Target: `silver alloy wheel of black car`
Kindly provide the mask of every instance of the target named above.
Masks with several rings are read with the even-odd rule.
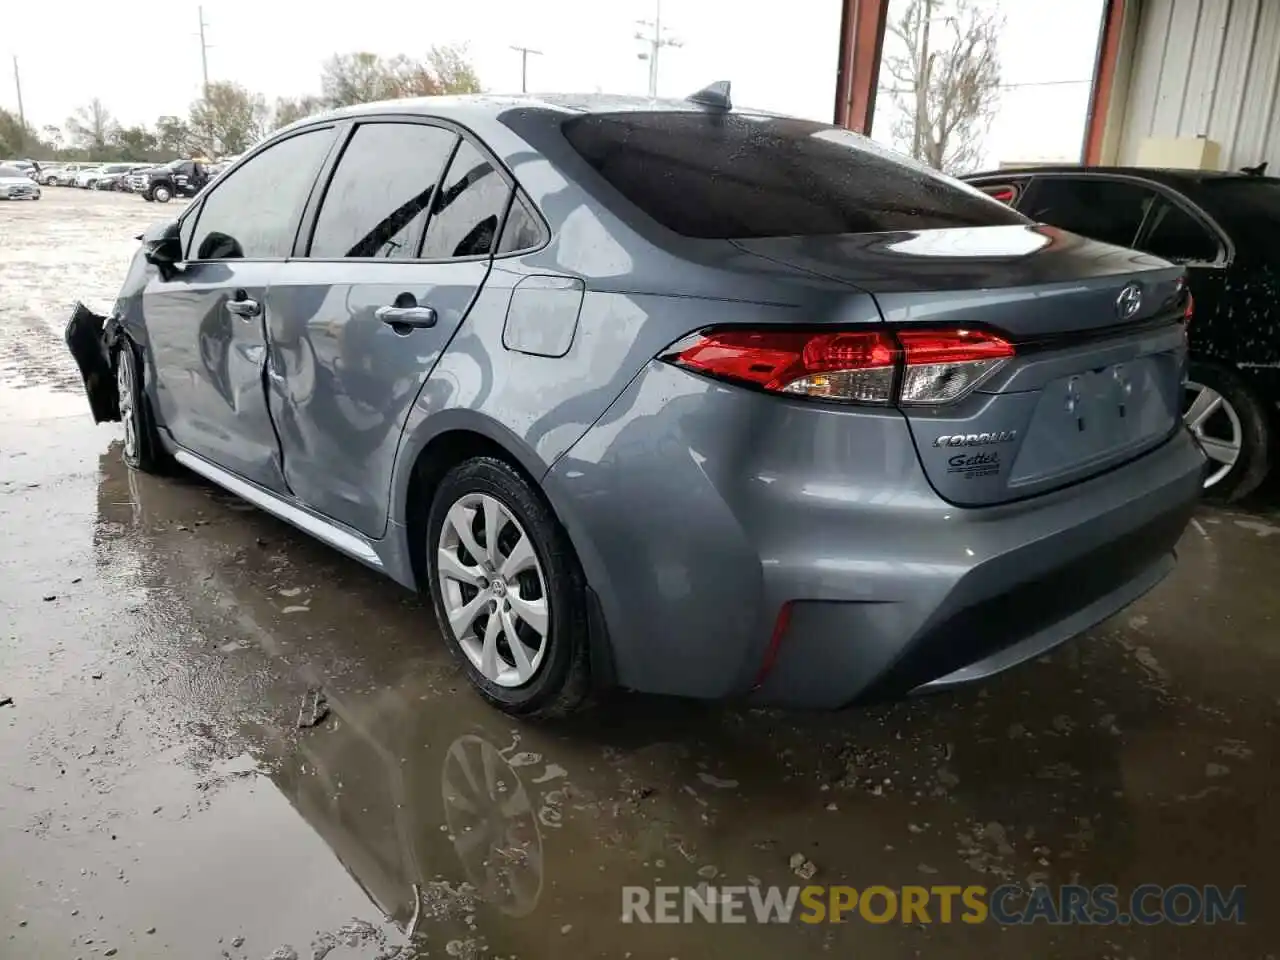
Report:
[[[139,459],[139,443],[135,405],[136,390],[134,381],[135,377],[134,360],[131,349],[127,345],[118,353],[117,368],[117,385],[120,419],[124,429],[123,458],[128,465],[136,464]]]
[[[449,625],[462,651],[484,678],[502,687],[521,687],[535,675],[546,653],[550,617],[547,584],[529,535],[513,512],[492,494],[476,492],[462,495],[449,507],[436,544],[439,588]]]
[[[1240,457],[1244,438],[1240,417],[1231,403],[1222,394],[1210,387],[1189,379],[1185,384],[1184,421],[1200,443],[1212,463],[1204,482],[1204,489],[1210,489],[1217,485],[1232,471]]]
[[[167,187],[162,185],[155,187],[152,191],[152,196],[155,201],[162,203],[167,203],[171,198],[171,193]]]

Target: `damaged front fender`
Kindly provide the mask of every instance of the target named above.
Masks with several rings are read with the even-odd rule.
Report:
[[[104,317],[93,312],[78,301],[66,328],[65,337],[68,347],[81,373],[95,423],[120,420],[118,389],[112,363],[112,353],[121,335],[116,316]]]

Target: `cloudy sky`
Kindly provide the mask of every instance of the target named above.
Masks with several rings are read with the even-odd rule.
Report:
[[[318,92],[320,65],[331,53],[361,50],[418,55],[433,43],[466,43],[487,91],[518,91],[520,56],[509,48],[515,43],[543,51],[529,60],[530,90],[645,92],[648,65],[638,58],[637,19],[654,19],[655,0],[481,0],[463,3],[372,0],[333,6],[289,0],[204,0],[210,80],[233,80],[270,97]],[[161,114],[183,114],[200,89],[199,17],[196,0],[165,0],[154,18],[143,14],[151,8],[125,4],[62,0],[54,17],[40,15],[38,6],[19,5],[31,29],[0,36],[0,52],[19,57],[26,113],[32,125],[62,124],[75,108],[97,95],[122,124],[150,123]],[[659,93],[681,96],[715,79],[732,79],[736,102],[828,121],[833,113],[840,0],[800,0],[752,5],[735,0],[662,0],[662,23],[682,44],[662,51]],[[1088,83],[1043,85],[1047,82],[1087,80],[1092,70],[1102,0],[991,0],[1007,18],[1000,49],[1005,83],[1000,111],[988,138],[989,161],[1078,156],[1088,92]],[[13,80],[0,72],[0,107],[17,108]],[[883,116],[877,139],[888,136]]]

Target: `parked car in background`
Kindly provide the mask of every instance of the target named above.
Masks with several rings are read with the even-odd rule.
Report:
[[[70,186],[74,185],[75,178],[79,173],[97,165],[82,163],[68,163],[54,169],[45,180],[47,185]]]
[[[18,170],[29,179],[38,181],[40,170],[40,165],[35,161],[28,159],[14,159],[8,160],[0,161],[5,166]]]
[[[23,199],[39,200],[41,195],[40,185],[33,181],[26,169],[6,164],[0,164],[0,199],[14,200]]]
[[[109,319],[77,306],[66,332],[96,418],[124,420],[122,456],[133,469],[161,471],[172,459],[431,599],[441,633],[472,683],[492,704],[521,715],[572,710],[595,683],[672,694],[823,707],[968,683],[1040,655],[1131,603],[1163,578],[1198,498],[1206,460],[1180,419],[1178,404],[1186,356],[1184,271],[1161,260],[1034,224],[976,191],[826,123],[734,111],[722,85],[685,104],[619,97],[443,97],[356,106],[290,126],[244,156],[172,222],[147,231]]]
[[[93,189],[98,190],[112,191],[127,190],[127,179],[132,173],[149,168],[150,164],[126,164],[123,169],[119,169],[119,165],[113,165],[98,176],[93,185]]]
[[[84,171],[76,176],[76,186],[88,189],[94,188],[100,179],[126,174],[139,165],[128,163],[111,163]]]
[[[100,166],[93,166],[91,167],[85,167],[76,174],[72,182],[75,187],[87,190],[101,173],[104,167]]]
[[[202,189],[210,178],[204,164],[193,160],[175,160],[168,164],[139,171],[131,175],[128,182],[132,192],[141,194],[145,200],[166,203],[175,196],[192,197]]]
[[[964,179],[1033,219],[1119,246],[1134,248],[1185,266],[1194,303],[1194,318],[1190,326],[1190,371],[1184,399],[1185,418],[1214,464],[1205,481],[1208,492],[1228,501],[1245,497],[1262,483],[1276,462],[1280,439],[1280,287],[1280,179],[1251,174],[1129,168],[1050,167],[975,174]]]

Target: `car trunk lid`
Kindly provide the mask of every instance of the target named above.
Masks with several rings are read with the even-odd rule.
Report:
[[[884,320],[895,330],[987,330],[1012,342],[1016,352],[972,391],[955,402],[935,405],[902,404],[926,474],[941,497],[963,506],[992,505],[1046,492],[1100,473],[1161,443],[1178,425],[1185,358],[1182,270],[1163,261],[1042,226],[1013,225],[900,233],[734,241],[745,250],[805,271],[851,284],[874,295]]]

